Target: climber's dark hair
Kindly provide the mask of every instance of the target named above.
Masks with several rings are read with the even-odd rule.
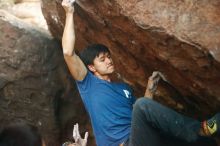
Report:
[[[0,132],[0,146],[42,146],[42,140],[39,132],[37,128],[37,127],[24,123],[14,123],[16,124],[11,124],[3,128]]]
[[[110,53],[109,48],[102,44],[93,44],[91,45],[90,45],[83,50],[81,51],[79,55],[81,59],[86,66],[87,67],[89,65],[93,64],[94,59],[100,55],[100,53]]]

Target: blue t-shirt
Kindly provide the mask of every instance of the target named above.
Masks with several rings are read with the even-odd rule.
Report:
[[[90,72],[89,71],[83,81],[77,81],[77,85],[82,99],[86,108],[86,109],[89,114],[91,121],[97,145],[100,146],[117,146],[128,138],[130,133],[132,111],[133,105],[135,101],[135,97],[132,95],[132,91],[128,85],[124,83],[114,83],[99,79]]]

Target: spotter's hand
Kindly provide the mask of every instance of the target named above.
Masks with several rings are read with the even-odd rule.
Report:
[[[87,131],[85,134],[84,139],[82,139],[79,132],[79,127],[77,122],[74,126],[73,133],[73,137],[75,141],[75,144],[78,146],[86,146],[87,145],[88,133]]]

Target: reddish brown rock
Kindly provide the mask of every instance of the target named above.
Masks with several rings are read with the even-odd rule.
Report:
[[[220,8],[219,10],[220,3],[218,0],[208,1],[170,1],[166,0],[162,1],[151,0],[115,0],[111,1],[107,0],[78,0],[75,6],[76,40],[76,48],[80,50],[89,44],[94,43],[102,43],[107,45],[110,49],[118,71],[128,80],[133,84],[137,96],[143,96],[148,77],[155,70],[161,71],[168,79],[169,83],[161,82],[157,94],[157,100],[177,110],[193,117],[205,118],[220,110],[220,38]],[[54,1],[52,0],[43,0],[42,10],[52,33],[56,38],[61,39],[64,25],[64,12],[61,6],[61,0]]]
[[[177,2],[159,1],[138,1],[134,0],[126,1],[122,0],[108,1],[96,0],[98,1],[78,0],[75,6],[76,11],[75,15],[76,31],[76,47],[80,49],[91,43],[104,43],[111,49],[118,71],[133,83],[139,96],[143,94],[147,79],[154,69],[162,72],[179,93],[179,99],[170,99],[177,100],[180,104],[184,104],[186,110],[195,111],[199,113],[208,114],[219,110],[220,104],[220,65],[218,57],[220,38],[219,26],[220,22],[218,15],[219,2],[216,0],[211,3],[207,1],[200,2],[200,1],[191,2],[185,1]],[[62,0],[56,1],[48,0],[43,2],[42,10],[52,33],[57,38],[61,39],[64,23],[64,12],[60,4]],[[160,94],[164,95],[167,90],[165,84]]]

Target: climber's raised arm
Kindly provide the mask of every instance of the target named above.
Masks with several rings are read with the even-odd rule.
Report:
[[[75,39],[74,20],[74,8],[73,4],[75,3],[75,0],[63,0],[62,3],[62,5],[66,13],[66,18],[64,30],[63,34],[62,41],[63,52],[64,58],[70,71],[72,75],[75,80],[83,80],[85,77],[87,73],[87,71],[86,67],[82,61],[79,57],[75,52]]]

